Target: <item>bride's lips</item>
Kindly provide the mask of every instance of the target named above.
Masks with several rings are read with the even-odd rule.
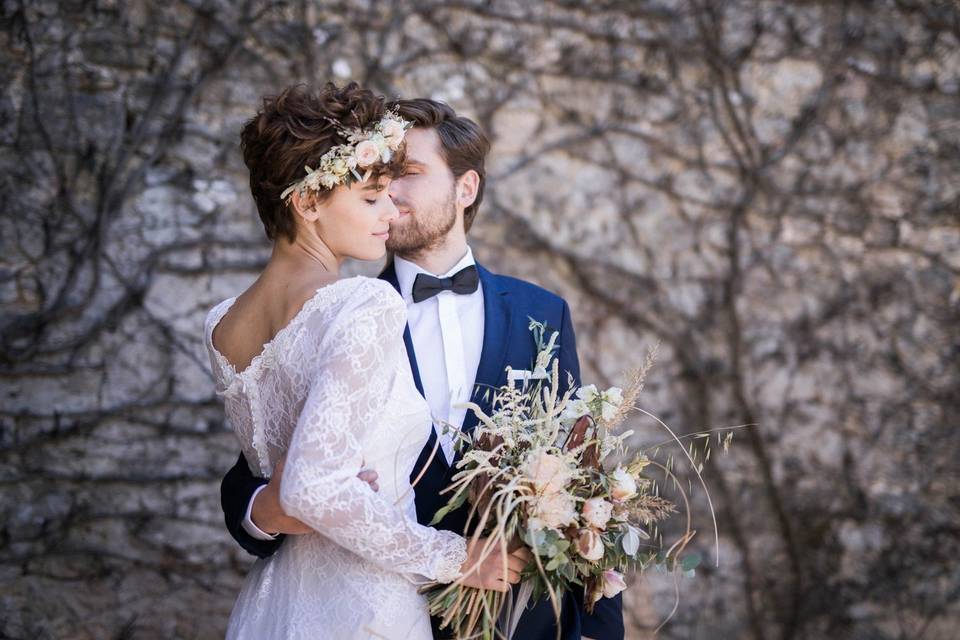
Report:
[[[372,235],[382,240],[384,240],[388,239],[389,235],[389,231],[382,231],[384,232],[374,233]]]

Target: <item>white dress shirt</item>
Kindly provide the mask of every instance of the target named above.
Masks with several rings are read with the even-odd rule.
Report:
[[[466,267],[477,264],[469,247],[462,259],[445,274],[433,274],[411,262],[395,256],[394,263],[401,294],[407,306],[408,322],[423,388],[439,436],[441,449],[448,462],[452,463],[454,456],[455,432],[461,428],[467,411],[452,406],[470,400],[481,356],[484,331],[484,299],[481,285],[473,294],[457,294],[451,291],[444,291],[419,303],[413,302],[412,291],[417,274],[424,273],[440,278],[450,277]],[[265,485],[253,493],[241,527],[255,539],[270,540],[276,537],[263,531],[253,523],[251,516],[253,501]]]
[[[404,259],[395,256],[394,263],[401,294],[407,306],[409,327],[424,393],[440,437],[440,446],[448,462],[452,462],[454,455],[455,431],[461,429],[467,410],[452,406],[470,400],[481,356],[484,331],[484,299],[481,285],[473,294],[458,294],[451,291],[444,291],[422,302],[414,303],[412,296],[413,285],[417,275],[423,273],[444,279],[476,263],[469,246],[463,258],[444,274],[433,274]]]

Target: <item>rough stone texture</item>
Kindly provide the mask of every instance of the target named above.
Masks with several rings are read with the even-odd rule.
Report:
[[[561,292],[572,303],[587,377],[606,384],[661,340],[660,358],[644,394],[645,406],[681,432],[747,423],[727,456],[712,455],[705,471],[719,509],[721,564],[715,569],[704,495],[695,492],[697,543],[710,560],[694,580],[680,580],[681,606],[661,638],[951,638],[960,620],[960,519],[958,515],[960,396],[960,11],[954,1],[771,1],[436,2],[14,1],[3,2],[0,125],[3,217],[0,221],[0,377],[0,638],[210,638],[220,636],[249,558],[230,541],[221,523],[217,483],[237,452],[215,397],[199,339],[205,309],[246,286],[268,256],[237,149],[238,130],[262,96],[294,81],[355,78],[389,95],[442,97],[483,124],[494,136],[490,186],[472,241],[485,263]],[[650,574],[626,594],[631,637],[645,637],[672,608],[673,578]],[[636,418],[639,443],[661,439],[652,422]]]

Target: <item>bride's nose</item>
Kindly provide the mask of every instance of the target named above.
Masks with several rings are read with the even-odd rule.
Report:
[[[384,199],[384,210],[381,216],[381,220],[388,222],[393,220],[399,217],[399,212],[395,203],[391,197]]]

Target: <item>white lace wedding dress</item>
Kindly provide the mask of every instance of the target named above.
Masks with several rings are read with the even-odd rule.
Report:
[[[227,299],[209,312],[205,325],[205,337],[219,394],[224,398],[227,416],[237,434],[253,474],[268,477],[280,456],[287,453],[280,498],[284,511],[313,527],[317,533],[287,537],[274,556],[257,561],[248,575],[230,617],[227,637],[256,639],[287,638],[432,638],[425,601],[415,585],[425,578],[448,582],[456,578],[467,551],[463,537],[417,524],[409,475],[432,427],[428,407],[414,384],[403,344],[406,310],[402,299],[386,281],[356,276],[322,287],[244,370],[239,373],[213,346],[211,333],[236,299]],[[356,476],[362,464],[379,472],[378,494]]]

